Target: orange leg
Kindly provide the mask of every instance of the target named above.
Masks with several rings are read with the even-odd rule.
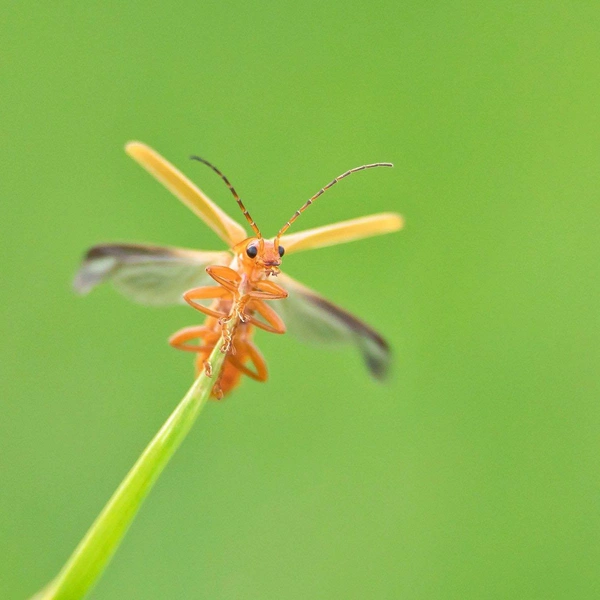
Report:
[[[241,281],[241,276],[234,270],[226,266],[210,266],[206,268],[206,272],[219,284],[228,290],[233,294],[237,293],[239,285]]]
[[[285,326],[277,313],[263,302],[263,300],[274,300],[286,298],[288,296],[288,292],[272,281],[262,280],[254,284],[254,289],[249,292],[245,295],[240,303],[240,307],[241,319],[245,322],[249,322],[260,328],[270,332],[279,333],[285,333]],[[265,319],[266,323],[251,316],[247,316],[243,313],[247,304],[249,309],[258,312]]]
[[[182,329],[173,334],[169,339],[170,346],[181,350],[194,352],[211,351],[219,337],[217,332],[204,326],[190,326]],[[204,341],[204,345],[194,344],[187,343],[194,339],[199,339]]]
[[[212,378],[213,372],[211,363],[207,360],[203,360],[203,365],[204,373],[205,373],[207,377]]]
[[[213,265],[206,268],[207,273],[218,283],[220,287],[210,287],[211,292],[207,293],[216,295],[207,297],[215,297],[218,293],[218,297],[225,297],[229,295],[234,299],[238,298],[238,289],[242,279],[241,275],[236,271],[226,266]],[[194,304],[194,307],[208,315],[216,317],[221,320],[234,317],[238,317],[244,322],[243,305],[238,304],[237,308],[228,314],[212,310]],[[221,349],[224,352],[228,352],[231,347],[231,335],[227,333],[226,327],[223,327],[223,332],[225,339]],[[199,291],[203,288],[198,288],[195,292],[203,296],[197,295],[195,299],[206,298],[205,292]],[[220,289],[220,292],[215,291]]]
[[[285,324],[274,309],[269,306],[262,300],[253,300],[249,305],[249,309],[256,311],[259,315],[263,317],[264,321],[260,320],[253,316],[248,317],[247,321],[257,327],[273,333],[283,334],[286,330]]]
[[[207,315],[221,319],[229,316],[225,313],[214,310],[197,303],[196,300],[209,299],[214,299],[223,298],[231,295],[231,291],[221,286],[207,286],[203,287],[195,288],[184,293],[183,296],[184,300],[194,308],[199,311]]]
[[[267,380],[268,374],[265,359],[253,343],[248,341],[243,343],[237,344],[237,350],[238,354],[234,355],[229,355],[228,359],[238,370],[255,380],[263,382]],[[247,355],[256,370],[252,370],[243,363]]]
[[[253,298],[260,299],[269,299],[273,300],[287,298],[288,296],[288,292],[280,286],[271,281],[265,280],[260,280],[253,285],[255,289],[249,292],[248,295]]]

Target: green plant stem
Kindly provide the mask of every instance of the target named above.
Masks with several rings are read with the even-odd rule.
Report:
[[[58,575],[48,586],[34,596],[34,600],[76,600],[85,596],[99,577],[114,553],[146,496],[176,450],[187,435],[201,410],[206,403],[223,364],[226,355],[219,350],[224,339],[220,339],[209,358],[213,378],[208,378],[204,372],[198,377],[185,396],[146,448],[103,509]]]

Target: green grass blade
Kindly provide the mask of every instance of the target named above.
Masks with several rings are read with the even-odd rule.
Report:
[[[225,356],[220,350],[222,340],[216,346],[209,359],[214,378],[209,378],[202,372],[185,396],[146,448],[103,509],[58,575],[46,588],[36,594],[32,600],[76,600],[84,597],[99,577],[117,548],[147,494],[180,444],[186,436],[209,397],[216,378],[221,369]]]

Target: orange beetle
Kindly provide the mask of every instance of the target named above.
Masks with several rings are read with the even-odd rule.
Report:
[[[171,164],[147,145],[131,141],[126,147],[126,152],[160,181],[194,212],[228,244],[230,251],[211,252],[133,244],[110,244],[94,246],[87,253],[74,281],[74,287],[80,293],[86,293],[102,281],[111,280],[117,289],[134,301],[151,305],[171,305],[184,301],[207,316],[203,325],[183,328],[170,338],[170,344],[176,348],[197,353],[197,371],[205,368],[210,376],[207,359],[222,335],[226,334],[221,349],[226,355],[223,367],[213,387],[213,397],[220,398],[237,386],[242,374],[263,382],[268,376],[265,360],[253,341],[253,329],[258,328],[281,334],[288,329],[307,341],[349,343],[358,347],[372,375],[380,379],[385,377],[390,361],[390,347],[380,335],[362,321],[279,271],[283,254],[331,245],[400,230],[403,225],[403,217],[394,213],[382,213],[287,235],[288,228],[313,201],[340,180],[357,171],[377,167],[391,167],[391,163],[375,163],[351,169],[333,180],[305,203],[271,240],[264,238],[234,188],[218,169],[200,157],[192,157],[213,169],[228,186],[254,233],[252,237]],[[271,307],[266,301],[276,301]]]

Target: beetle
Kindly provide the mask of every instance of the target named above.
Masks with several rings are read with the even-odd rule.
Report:
[[[273,238],[264,238],[235,189],[219,169],[201,157],[190,157],[212,169],[226,183],[254,234],[249,237],[243,227],[225,213],[173,165],[146,144],[135,141],[125,145],[126,152],[182,201],[227,243],[229,250],[217,252],[134,244],[100,244],[89,249],[74,280],[74,289],[83,295],[102,282],[110,280],[121,293],[139,303],[161,306],[186,302],[207,317],[202,325],[187,327],[175,333],[169,341],[174,348],[196,353],[196,372],[204,369],[212,376],[207,358],[223,336],[221,349],[226,355],[221,373],[217,375],[212,394],[214,398],[221,398],[237,386],[242,375],[264,382],[268,376],[265,360],[252,339],[255,327],[281,335],[288,329],[306,341],[354,344],[361,353],[369,371],[376,379],[383,379],[390,368],[390,347],[381,335],[364,322],[283,273],[280,269],[283,255],[397,231],[403,227],[404,221],[400,214],[382,213],[349,220],[292,234],[286,233],[299,216],[320,196],[339,181],[356,172],[377,167],[391,167],[392,163],[373,163],[350,169],[330,182],[301,206]]]

